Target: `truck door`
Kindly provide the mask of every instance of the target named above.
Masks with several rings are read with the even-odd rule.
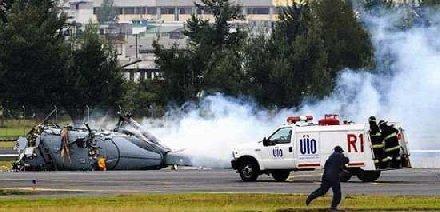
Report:
[[[321,155],[323,152],[321,151],[320,132],[300,132],[302,133],[297,133],[296,140],[297,164],[297,168],[302,169],[317,169],[321,167]]]
[[[277,130],[267,139],[261,152],[262,163],[266,169],[293,169],[295,165],[294,162],[294,156],[292,142],[291,143],[292,137],[292,127],[282,127]]]

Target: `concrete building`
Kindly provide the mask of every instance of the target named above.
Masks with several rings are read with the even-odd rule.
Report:
[[[152,42],[158,39],[161,44],[168,48],[175,44],[184,49],[187,43],[183,33],[186,21],[194,14],[205,19],[214,20],[209,11],[199,10],[195,4],[200,2],[200,0],[113,0],[113,7],[116,17],[116,19],[110,23],[100,23],[100,34],[111,38],[117,50],[120,63],[124,68],[126,78],[131,80],[154,79],[160,79],[160,73],[154,62],[155,58],[153,52]],[[231,0],[230,2],[241,6],[245,20],[236,23],[255,31],[271,33],[273,22],[277,20],[280,7],[290,4],[291,0]],[[89,23],[98,23],[97,15],[102,7],[104,0],[61,0],[62,6],[70,21],[79,27]],[[414,2],[414,0],[393,0],[398,3],[405,3]]]
[[[100,23],[100,34],[111,38],[117,50],[120,63],[124,68],[126,78],[131,80],[154,79],[160,79],[160,74],[154,62],[154,57],[152,44],[154,40],[159,40],[160,43],[166,47],[177,45],[184,49],[186,45],[186,39],[183,35],[185,24],[192,14],[196,14],[204,19],[213,20],[213,16],[208,11],[200,10],[196,7],[195,3],[200,3],[199,1],[189,0],[113,0],[113,7],[117,16],[116,20],[111,23]],[[238,23],[247,26],[251,28],[267,30],[271,29],[272,24],[277,18],[278,7],[286,5],[291,0],[237,0],[230,3],[239,4],[242,8],[242,13],[246,19]],[[85,25],[91,23],[98,23],[97,15],[103,4],[103,0],[62,0],[62,6],[70,21],[80,28]]]
[[[117,12],[118,16],[118,21],[125,23],[134,20],[161,20],[165,22],[174,21],[183,22],[190,18],[192,14],[197,14],[208,19],[212,19],[212,15],[207,12],[198,10],[195,5],[195,3],[201,3],[194,0],[113,0],[113,5]],[[265,21],[276,20],[277,16],[277,7],[287,5],[290,0],[234,0],[230,2],[242,6],[243,13],[247,21]],[[97,22],[96,13],[103,4],[103,0],[71,0],[65,3],[65,8],[69,8],[69,15],[75,19],[79,23],[86,24],[91,20]]]

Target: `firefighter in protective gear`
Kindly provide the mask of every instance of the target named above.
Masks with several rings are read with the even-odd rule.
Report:
[[[331,187],[333,192],[333,197],[331,205],[331,210],[336,210],[341,200],[340,176],[340,174],[345,166],[345,164],[349,164],[349,159],[343,154],[344,150],[340,146],[336,146],[333,153],[329,157],[326,162],[324,166],[324,173],[322,179],[321,186],[316,190],[309,195],[306,201],[306,205],[308,205],[315,199],[326,194]]]
[[[385,145],[383,139],[383,138],[378,125],[376,121],[376,117],[372,116],[370,118],[369,116],[370,133],[370,137],[372,142],[372,146],[375,158],[374,162],[377,168],[386,168],[389,160],[391,159],[387,157],[385,155],[384,149]]]
[[[381,130],[384,141],[385,147],[384,151],[386,156],[391,159],[391,167],[394,168],[400,168],[401,164],[400,150],[400,146],[399,141],[397,136],[399,132],[394,126],[390,125],[389,126],[387,122],[382,121],[379,126]]]

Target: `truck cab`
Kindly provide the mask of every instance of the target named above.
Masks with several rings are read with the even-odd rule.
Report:
[[[304,117],[288,117],[288,124],[276,128],[271,135],[255,143],[237,146],[232,152],[233,158],[231,162],[232,167],[239,173],[242,181],[254,181],[262,174],[271,174],[276,181],[286,181],[291,171],[302,171],[322,169],[329,155],[333,153],[333,148],[338,145],[345,149],[345,154],[350,160],[345,169],[341,177],[341,181],[348,181],[353,175],[357,175],[360,180],[367,182],[374,181],[379,178],[381,171],[406,167],[410,167],[408,151],[403,129],[398,126],[399,132],[400,154],[402,161],[399,167],[387,168],[379,167],[375,162],[375,156],[372,143],[371,143],[368,124],[340,123],[335,116],[331,119],[326,116],[327,120],[321,119],[318,124],[311,123],[313,117],[308,116]]]

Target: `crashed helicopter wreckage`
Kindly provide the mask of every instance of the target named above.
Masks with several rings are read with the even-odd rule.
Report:
[[[42,123],[35,126],[27,135],[27,137],[20,137],[17,141],[16,147],[19,153],[19,159],[13,163],[13,169],[19,171],[30,170],[34,171],[47,170],[138,170],[160,169],[171,165],[183,165],[187,166],[191,165],[189,157],[173,151],[169,148],[161,144],[157,138],[141,128],[139,124],[128,115],[121,115],[114,131],[98,130],[91,129],[86,123],[85,128],[61,127],[56,124],[48,124],[47,120],[53,113],[53,111]]]

